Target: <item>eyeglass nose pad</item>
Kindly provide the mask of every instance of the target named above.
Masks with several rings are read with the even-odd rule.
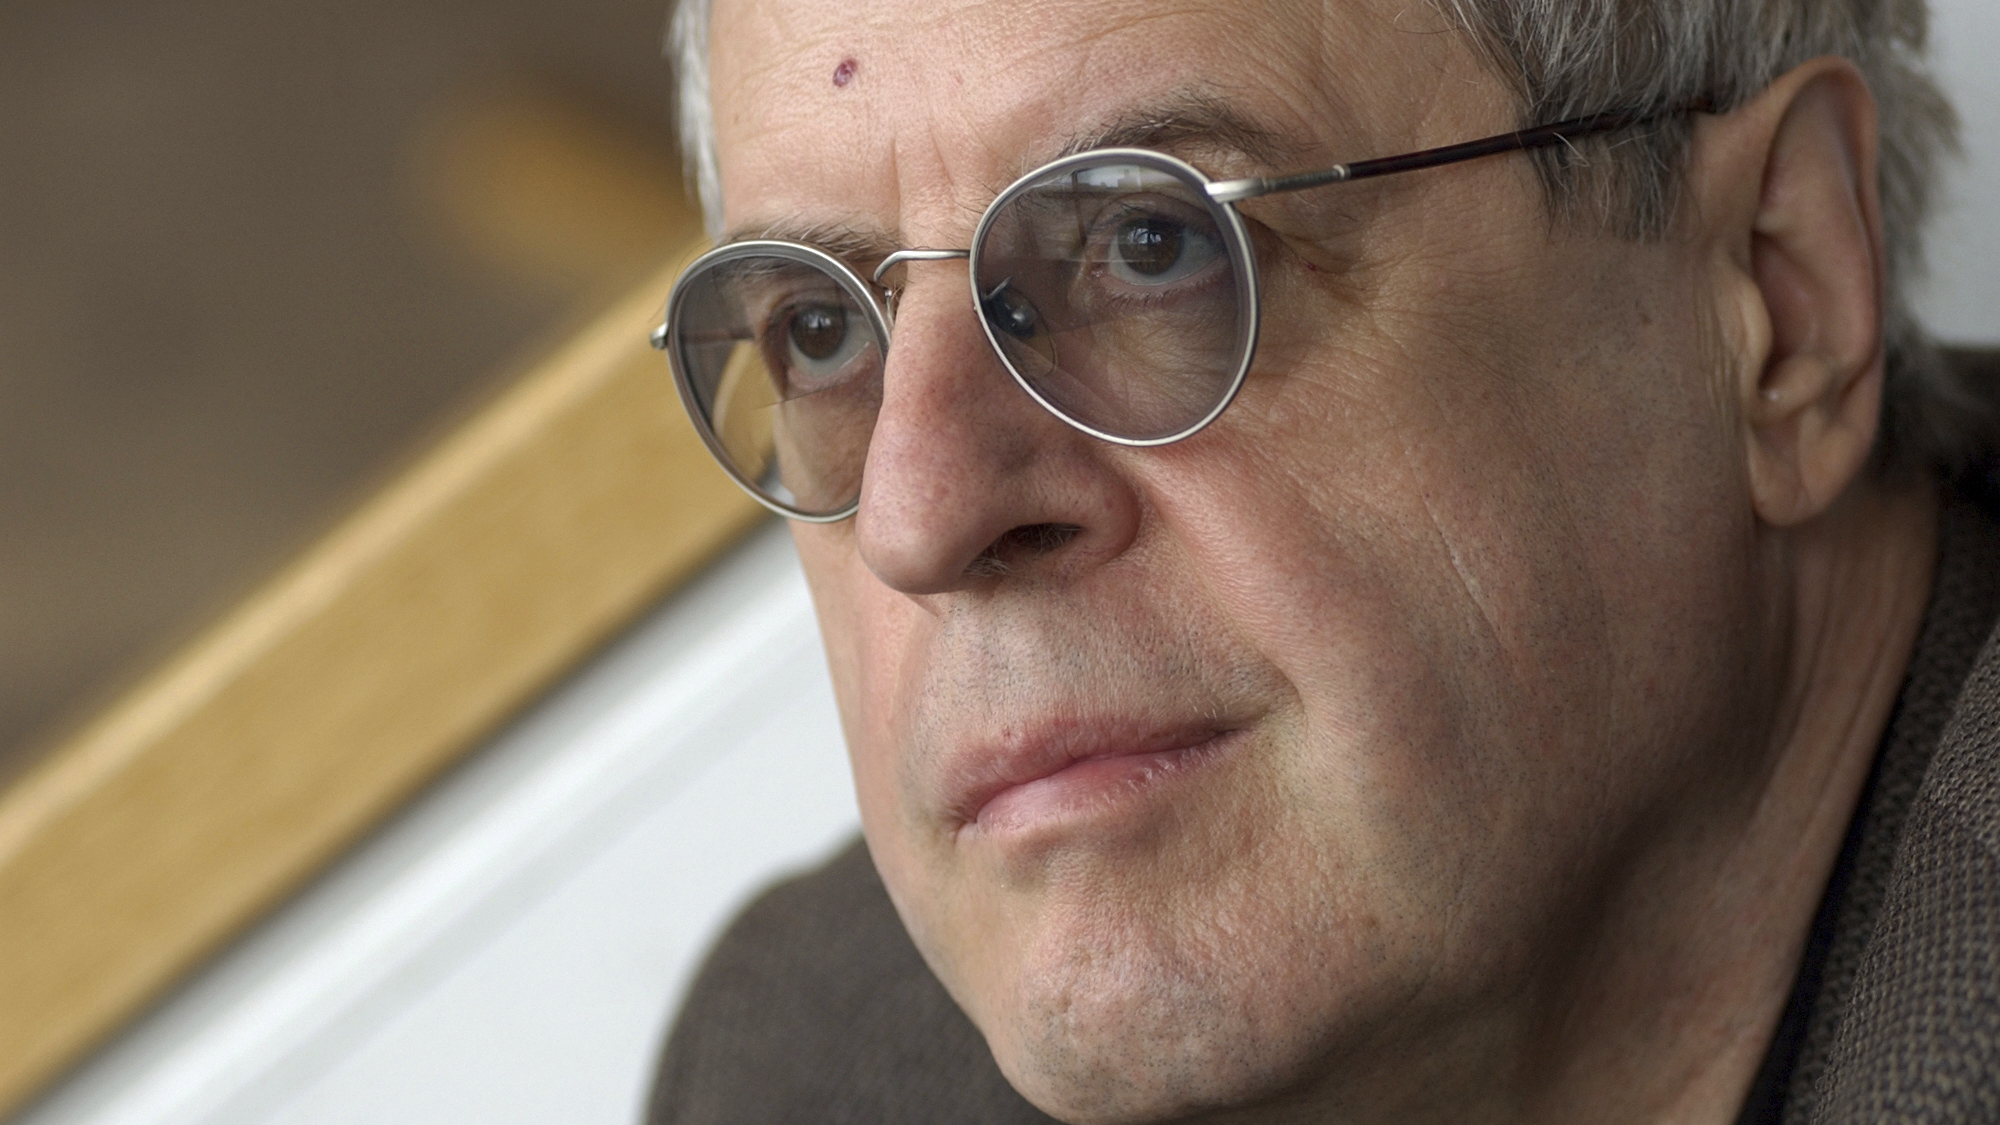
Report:
[[[1055,340],[1047,329],[1041,311],[1027,294],[1007,277],[979,297],[981,314],[995,332],[994,340],[1003,343],[1011,358],[1017,361],[1033,355],[1044,365],[1039,374],[1055,368],[1057,364]]]
[[[990,292],[982,294],[980,301],[983,314],[998,329],[1017,339],[1030,339],[1040,331],[1040,315],[1032,300],[1013,286],[1012,278],[1001,280]]]

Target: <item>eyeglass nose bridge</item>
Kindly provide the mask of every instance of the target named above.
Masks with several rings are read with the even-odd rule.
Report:
[[[871,276],[871,283],[884,294],[884,308],[885,318],[893,329],[900,289],[887,287],[882,280],[891,269],[906,262],[929,261],[968,260],[972,251],[968,249],[909,248],[892,252],[876,267]]]

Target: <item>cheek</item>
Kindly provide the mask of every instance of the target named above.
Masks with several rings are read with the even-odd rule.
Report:
[[[1211,597],[1248,645],[1281,674],[1295,692],[1295,752],[1282,762],[1278,788],[1299,804],[1302,821],[1337,829],[1338,847],[1357,868],[1401,872],[1383,885],[1417,889],[1439,883],[1408,868],[1458,853],[1459,837],[1484,835],[1490,807],[1447,811],[1450,794],[1478,789],[1472,777],[1500,757],[1491,741],[1519,725],[1481,721],[1477,701],[1506,696],[1493,681],[1503,664],[1452,562],[1452,552],[1437,541],[1422,505],[1399,507],[1394,496],[1283,480],[1246,463],[1234,478],[1217,474],[1211,461],[1199,486],[1190,480],[1162,518],[1180,526],[1191,557],[1187,571],[1204,576]],[[1219,486],[1232,500],[1194,490]],[[1298,518],[1310,504],[1315,518]]]
[[[792,530],[815,605],[840,714],[864,826],[880,864],[893,862],[884,850],[901,831],[889,831],[903,817],[895,736],[899,703],[897,676],[904,654],[929,619],[915,603],[883,586],[858,559],[849,525],[820,526],[795,524]]]
[[[1673,703],[1724,694],[1699,651],[1725,624],[1708,611],[1741,575],[1731,513],[1715,499],[1728,489],[1727,455],[1703,420],[1699,359],[1653,342],[1676,334],[1642,323],[1621,348],[1578,349],[1574,332],[1537,353],[1530,328],[1487,316],[1455,333],[1409,332],[1400,338],[1445,342],[1428,353],[1361,329],[1310,367],[1254,387],[1209,435],[1154,455],[1150,493],[1215,603],[1298,691],[1307,751],[1287,768],[1322,822],[1366,827],[1347,836],[1363,863],[1399,873],[1383,885],[1441,892],[1439,911],[1535,912],[1545,908],[1522,887],[1551,885],[1605,856],[1598,834],[1654,795],[1704,732],[1632,729],[1635,717],[1702,710]],[[1514,887],[1511,900],[1482,887]]]
[[[854,548],[850,525],[818,526],[795,524],[792,529],[815,604],[839,709],[864,832],[872,858],[896,909],[927,958],[935,958],[941,946],[935,935],[943,904],[957,900],[949,870],[940,870],[936,825],[925,821],[916,802],[910,798],[905,756],[900,752],[906,706],[901,679],[912,658],[920,659],[933,619],[918,603],[885,587],[867,570]]]

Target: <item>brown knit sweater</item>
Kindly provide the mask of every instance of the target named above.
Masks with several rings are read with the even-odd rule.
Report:
[[[1989,507],[1961,497],[1945,512],[1934,592],[1899,702],[1825,901],[1790,1008],[1743,1118],[1744,1124],[1829,1125],[2000,1122],[2000,635],[2000,517]],[[651,1125],[778,1125],[797,1122],[885,1125],[1002,1125],[1050,1121],[1007,1086],[978,1033],[923,964],[902,927],[860,841],[825,867],[766,892],[726,932],[700,974],[665,1048],[649,1113]]]

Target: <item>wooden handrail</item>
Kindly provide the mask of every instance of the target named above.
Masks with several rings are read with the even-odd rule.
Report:
[[[0,794],[0,1116],[13,1109],[315,872],[614,633],[758,521],[762,512],[715,468],[676,403],[663,360],[645,344],[671,276],[661,273],[599,318],[365,504],[322,540]]]

